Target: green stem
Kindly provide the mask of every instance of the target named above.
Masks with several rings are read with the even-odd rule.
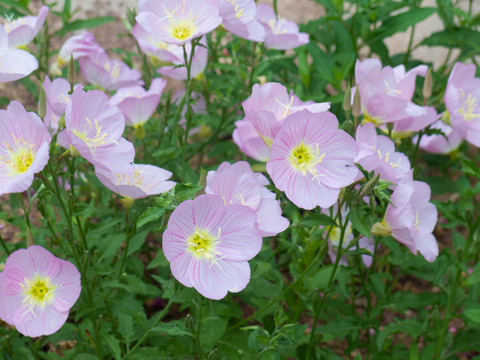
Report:
[[[148,337],[148,336],[154,327],[155,328],[168,312],[173,303],[174,297],[173,295],[169,300],[166,306],[155,320],[150,327],[144,334],[123,358],[123,360],[127,359]]]
[[[6,243],[1,235],[0,236],[0,243],[7,254],[8,257],[11,253],[6,244]]]
[[[443,353],[442,349],[446,335],[448,327],[449,322],[452,316],[452,309],[455,296],[462,274],[462,269],[458,265],[456,274],[448,297],[447,304],[445,310],[443,322],[438,335],[437,340],[437,344],[435,352],[435,359],[443,359]],[[480,215],[478,215],[473,222],[469,224],[469,231],[466,245],[462,254],[459,260],[460,260],[459,264],[465,263],[469,252],[469,249],[473,241],[474,235],[480,222]]]
[[[199,292],[197,297],[198,301],[198,314],[196,324],[197,322],[197,327],[195,331],[195,339],[197,350],[198,355],[200,360],[204,358],[203,352],[201,348],[200,334],[201,332],[202,312],[202,307],[203,297],[202,297]]]
[[[126,240],[126,244],[119,271],[117,278],[119,280],[124,270],[126,262],[131,237],[129,231],[129,225],[128,227],[129,221],[129,208],[126,208],[125,219],[125,224]]]
[[[412,46],[415,30],[415,25],[413,25],[411,29],[407,50],[404,57],[403,62],[404,66],[405,64],[405,67],[410,56],[412,50]]]

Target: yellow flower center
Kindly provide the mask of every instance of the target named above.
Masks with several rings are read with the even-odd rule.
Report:
[[[180,20],[180,21],[172,23],[170,27],[170,32],[172,36],[176,39],[183,41],[189,38],[194,34],[195,30],[195,25],[192,21],[186,20]]]
[[[312,175],[312,180],[317,180],[321,176],[318,171],[315,167],[317,164],[321,163],[326,153],[320,154],[318,143],[316,146],[316,151],[314,151],[313,147],[303,142],[291,149],[290,156],[288,159],[293,167],[296,171],[300,171],[304,176],[308,173]]]
[[[6,166],[10,170],[9,174],[11,177],[25,173],[33,163],[35,157],[35,153],[33,150],[34,145],[29,143],[22,138],[18,138],[12,135],[14,141],[13,148],[9,143],[5,142],[9,155],[0,156],[0,164]]]
[[[48,277],[42,277],[36,274],[34,278],[30,280],[25,279],[25,283],[21,285],[23,289],[23,294],[25,295],[24,302],[31,306],[37,305],[44,306],[51,301],[54,295],[56,287],[57,286],[53,285]]]
[[[362,125],[369,122],[373,123],[375,127],[377,127],[382,124],[383,124],[383,121],[379,118],[374,117],[369,114],[368,113],[364,108],[363,110],[364,118],[362,122]]]
[[[71,132],[75,135],[84,141],[92,153],[98,147],[110,143],[116,143],[116,141],[107,138],[109,134],[106,132],[102,132],[102,128],[96,118],[92,121],[86,117],[85,120],[87,125],[82,129],[75,129]],[[95,134],[92,136],[88,132],[92,131],[90,130],[95,130]]]
[[[240,5],[236,4],[236,0],[228,0],[234,7],[235,14],[236,18],[241,18],[244,14],[244,9],[239,7],[239,6]]]
[[[202,230],[196,228],[194,233],[187,239],[188,248],[187,251],[193,254],[196,258],[200,259],[201,258],[205,259],[213,264],[219,259],[218,257],[219,253],[216,249],[216,245],[221,231],[219,227],[218,231],[218,235],[216,237],[206,230]]]
[[[27,171],[33,162],[35,157],[34,153],[33,152],[30,148],[24,148],[19,150],[16,154],[12,156],[12,169],[13,167],[15,173],[18,174],[22,174]]]
[[[461,91],[461,97],[463,98],[467,97],[466,98],[463,103],[461,108],[458,111],[463,117],[465,121],[471,121],[473,120],[480,121],[480,113],[475,113],[478,104],[477,103],[477,99],[470,94],[466,95],[462,89]]]

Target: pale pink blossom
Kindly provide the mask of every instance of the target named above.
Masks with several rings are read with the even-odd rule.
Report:
[[[49,77],[45,75],[45,79],[42,85],[45,92],[47,104],[47,110],[44,122],[48,129],[56,132],[58,128],[58,122],[61,117],[64,116],[66,105],[70,98],[69,92],[70,90],[70,84],[66,79],[58,78],[51,81]],[[82,88],[83,86],[79,84],[75,84],[74,89]]]
[[[264,43],[267,48],[278,49],[283,50],[292,49],[305,44],[309,43],[309,35],[306,33],[300,33],[297,23],[276,16],[272,7],[266,4],[259,4],[257,7],[257,12],[256,16],[258,21],[262,24],[265,30],[265,36]]]
[[[149,91],[146,91],[142,86],[136,86],[120,88],[110,99],[110,104],[116,106],[121,110],[125,117],[126,125],[135,126],[143,125],[146,121],[147,122],[155,111],[160,101],[161,94],[166,85],[166,80],[157,78],[152,81]]]
[[[129,68],[125,63],[118,59],[109,59],[106,53],[100,52],[94,52],[79,59],[79,65],[82,73],[86,80],[92,84],[97,86],[104,90],[117,90],[122,87],[141,85],[145,84],[140,79],[142,74],[137,70]]]
[[[38,62],[33,55],[26,51],[18,49],[11,49],[7,35],[3,27],[0,26],[0,55],[1,59],[0,66],[0,83],[14,81],[22,78],[30,74],[38,68]]]
[[[476,68],[474,64],[465,65],[460,63],[456,63],[448,79],[445,95],[445,103],[453,129],[459,133],[465,140],[477,147],[480,147],[480,79],[475,77]]]
[[[254,0],[219,0],[220,14],[223,20],[222,25],[230,32],[242,38],[252,41],[260,42],[264,40],[265,36],[265,31],[262,25],[256,20],[256,5]]]
[[[425,76],[428,68],[424,65],[420,65],[406,73],[403,64],[394,68],[389,66],[383,67],[378,59],[367,59],[362,62],[357,60],[355,70],[355,74],[360,97],[365,122],[371,122],[378,126],[388,123],[393,123],[393,136],[399,138],[411,135],[412,132],[421,130],[435,121],[440,117],[433,107],[421,106],[416,105],[411,101],[415,88],[415,79],[417,75]]]
[[[183,46],[173,45],[169,50],[172,56],[175,55],[176,59],[171,60],[172,65],[163,66],[156,70],[157,72],[165,76],[179,80],[186,80],[188,76],[185,64]],[[194,50],[194,54],[192,59],[190,75],[193,78],[201,74],[206,69],[208,58],[207,38],[204,36]],[[191,55],[192,47],[189,41],[185,46],[188,62]]]
[[[254,173],[247,162],[242,161],[232,164],[227,162],[223,162],[216,171],[208,171],[205,193],[220,196],[224,201],[225,205],[232,204],[237,204],[247,206],[256,212],[258,228],[263,237],[270,236],[274,236],[283,231],[289,226],[289,221],[285,218],[281,216],[282,212],[279,201],[275,199],[275,194],[264,187],[270,184],[266,177],[259,173]]]
[[[270,158],[267,163],[267,171],[278,190],[285,191],[286,195],[296,206],[309,210],[319,206],[325,208],[329,207],[337,201],[341,188],[352,184],[357,176],[358,170],[353,161],[357,153],[356,143],[352,137],[343,131],[338,129],[338,122],[335,116],[331,112],[312,113],[306,109],[287,116],[280,132],[276,135],[271,148]]]
[[[136,18],[137,22],[148,32],[154,37],[161,41],[174,44],[181,45],[212,31],[223,21],[219,15],[219,9],[217,0],[205,0],[201,1],[195,0],[139,0],[139,13]]]
[[[419,147],[423,150],[427,152],[439,154],[446,154],[450,153],[458,148],[463,140],[460,134],[450,126],[446,124],[443,121],[439,120],[432,124],[430,128],[433,129],[438,129],[442,131],[445,136],[437,134],[433,135],[423,135],[420,141]],[[415,136],[412,141],[415,145],[419,136]]]
[[[255,211],[246,206],[238,205],[225,205],[221,197],[214,195],[202,195],[192,200],[187,200],[180,204],[171,215],[166,229],[163,235],[162,245],[165,256],[170,263],[172,273],[179,282],[188,287],[194,287],[199,293],[208,298],[215,299],[222,299],[229,292],[238,292],[244,289],[250,279],[250,269],[248,261],[258,254],[262,245],[262,238],[257,228]]]
[[[280,130],[285,119],[289,115],[301,110],[306,109],[314,113],[326,111],[330,108],[330,103],[315,103],[311,101],[303,103],[292,91],[288,93],[286,88],[282,84],[270,82],[262,85],[255,84],[252,89],[252,95],[242,103],[246,116],[246,120],[250,121],[259,135],[269,147],[270,147],[276,135]]]
[[[36,337],[53,334],[60,329],[67,319],[70,310],[77,300],[81,291],[81,283],[80,274],[74,265],[69,262],[56,257],[42,247],[34,245],[25,249],[21,249],[14,252],[7,258],[3,272],[0,272],[0,318],[5,322],[16,327],[21,334],[31,337]]]
[[[112,191],[126,198],[133,199],[139,199],[165,192],[171,189],[175,186],[175,182],[171,181],[167,181],[172,175],[172,173],[156,166],[140,164],[130,164],[125,171],[110,171],[109,169],[99,166],[95,168],[96,175],[103,184]]]
[[[124,116],[118,108],[109,104],[107,95],[103,92],[98,90],[93,90],[85,93],[82,89],[77,89],[71,96],[66,108],[65,121],[66,129],[59,133],[57,140],[60,145],[66,148],[73,148],[84,158],[96,166],[100,165],[113,171],[122,171],[133,161],[135,154],[133,145],[122,137],[125,125]]]
[[[18,101],[12,101],[6,110],[0,110],[0,195],[7,193],[16,193],[26,191],[31,185],[34,178],[34,174],[39,172],[44,168],[48,161],[49,157],[49,146],[51,139],[51,135],[45,127],[41,119],[35,114],[31,112],[27,112],[23,106]]]
[[[395,189],[391,197],[391,202],[387,208],[384,219],[380,226],[385,231],[385,235],[390,235],[399,242],[408,247],[413,254],[421,253],[427,261],[432,262],[437,258],[439,249],[435,238],[432,233],[435,227],[437,220],[437,211],[436,206],[429,202],[431,193],[430,188],[425,182],[413,181],[411,173],[403,178]]]
[[[372,123],[367,123],[358,127],[356,133],[356,138],[358,153],[354,161],[362,166],[368,172],[373,171],[381,176],[380,178],[396,184],[411,168],[410,163],[407,156],[402,153],[395,151],[395,146],[393,141],[387,137],[382,135],[377,135],[376,129]]]
[[[57,57],[56,62],[52,65],[51,69],[54,74],[58,75],[62,74],[60,70],[65,64],[67,64],[71,56],[76,60],[82,57],[86,57],[93,53],[105,53],[105,51],[96,41],[93,34],[88,31],[84,31],[80,33],[69,38],[62,46]]]
[[[258,161],[265,162],[269,159],[270,153],[270,149],[263,140],[258,134],[253,125],[250,121],[244,118],[244,119],[235,122],[235,128],[232,136],[234,141],[243,153],[252,158]]]
[[[41,29],[45,21],[47,15],[49,11],[49,7],[45,5],[41,7],[37,16],[27,16],[18,18],[4,23],[3,28],[8,35],[8,40],[10,48],[14,48],[24,46],[31,42],[35,37]]]
[[[138,23],[132,28],[132,34],[137,41],[142,51],[148,55],[163,62],[172,63],[183,62],[183,51],[182,46],[177,45],[168,43],[161,41],[154,37],[148,32]],[[189,42],[185,44],[191,44]]]

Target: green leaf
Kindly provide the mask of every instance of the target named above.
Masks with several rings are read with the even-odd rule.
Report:
[[[449,48],[457,48],[470,47],[476,49],[477,51],[480,50],[480,32],[472,29],[455,27],[438,32],[434,33],[429,37],[425,39],[421,42],[421,45],[432,46],[441,46]]]
[[[406,319],[398,320],[397,318],[397,322],[388,324],[384,329],[379,332],[376,342],[379,349],[382,349],[385,339],[389,336],[396,333],[404,333],[409,336],[415,338],[422,334],[426,330],[424,326],[412,319]]]
[[[121,359],[121,349],[119,344],[119,340],[118,340],[114,337],[112,335],[102,334],[103,337],[108,345],[110,349],[112,354],[116,360]]]
[[[139,216],[136,227],[139,228],[148,223],[153,222],[151,221],[156,221],[162,217],[165,211],[165,208],[153,207],[149,207]]]
[[[369,44],[388,37],[396,33],[404,32],[411,26],[416,24],[426,19],[434,13],[436,12],[436,8],[430,7],[423,7],[421,8],[414,8],[405,12],[391,17],[384,21],[380,27],[369,36],[367,40]]]
[[[116,18],[111,16],[106,16],[102,17],[99,17],[81,20],[77,20],[65,25],[61,30],[57,31],[54,35],[61,37],[65,36],[66,33],[71,32],[77,30],[91,28],[100,26],[116,20]]]
[[[471,321],[472,321],[477,324],[480,324],[480,308],[472,308],[465,310],[463,314],[465,318],[466,318]]]
[[[480,263],[477,263],[474,268],[472,272],[467,278],[465,282],[466,287],[467,286],[471,286],[477,284],[479,281],[480,283]]]
[[[175,192],[178,202],[180,203],[186,200],[191,199],[192,199],[197,192],[203,188],[200,186],[188,184],[177,184],[175,187]]]
[[[146,237],[149,232],[150,231],[145,231],[138,233],[131,238],[130,240],[130,244],[127,255],[129,256],[130,255],[139,250],[145,242],[146,241]]]
[[[166,323],[162,323],[159,325],[151,329],[152,332],[167,333],[168,335],[175,336],[192,336],[191,332],[185,327],[185,323],[184,320],[173,320],[171,321]]]
[[[334,220],[329,216],[325,214],[310,214],[309,216],[301,220],[300,223],[301,224],[308,227],[321,226],[334,226],[338,227],[338,226]]]
[[[121,313],[117,316],[118,320],[118,324],[119,322],[118,329],[119,333],[122,335],[128,347],[130,346],[130,343],[134,335],[134,324],[133,319],[130,315],[123,313]]]
[[[348,217],[352,223],[352,227],[365,237],[370,238],[371,236],[370,231],[370,227],[361,211],[362,210],[357,207],[352,207],[349,212]]]

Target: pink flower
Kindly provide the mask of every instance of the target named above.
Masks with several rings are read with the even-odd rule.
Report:
[[[395,147],[393,141],[387,137],[382,135],[378,136],[374,126],[371,122],[358,127],[356,133],[356,138],[358,154],[353,161],[359,164],[367,171],[373,171],[377,174],[380,174],[380,178],[389,181],[396,184],[404,175],[410,171],[410,163],[407,156],[402,153],[395,151]]]
[[[309,34],[299,32],[298,26],[295,22],[289,21],[283,18],[277,18],[272,7],[265,4],[259,4],[257,7],[257,12],[256,16],[258,20],[263,26],[265,30],[265,38],[264,43],[267,48],[278,49],[283,50],[292,49],[305,44],[309,43]]]
[[[158,69],[157,72],[168,77],[179,80],[187,80],[187,68],[181,65],[185,65],[183,47],[181,46],[173,45],[170,49],[172,55],[176,55],[176,60],[172,60],[173,66],[164,66]],[[191,66],[191,77],[194,78],[203,72],[207,66],[208,56],[207,40],[205,36],[200,41],[200,43],[195,48]],[[191,44],[189,41],[185,46],[188,60],[190,59],[191,53]]]
[[[38,63],[35,57],[26,51],[18,49],[11,49],[7,35],[3,27],[0,26],[0,56],[2,61],[0,63],[0,83],[8,82],[20,79],[30,74],[38,68]]]
[[[420,65],[405,73],[405,68],[401,65],[394,68],[387,66],[382,68],[380,61],[376,59],[367,59],[362,62],[357,60],[355,71],[356,80],[359,90],[365,122],[371,122],[378,126],[388,123],[394,123],[394,136],[401,137],[409,136],[413,131],[419,131],[434,122],[439,117],[434,108],[423,106],[423,107],[415,105],[411,100],[415,89],[415,79],[417,75],[425,76],[427,69],[426,65]]]
[[[411,173],[405,176],[395,189],[391,197],[391,204],[388,205],[383,222],[379,225],[374,225],[374,234],[376,229],[380,228],[386,232],[381,235],[390,235],[399,242],[408,247],[413,254],[421,253],[427,261],[433,262],[438,255],[438,246],[435,238],[432,234],[437,221],[437,210],[435,206],[429,202],[431,193],[430,188],[425,182],[413,181]]]
[[[21,334],[31,337],[36,337],[52,334],[59,330],[68,318],[69,310],[76,303],[81,291],[80,274],[72,263],[58,258],[40,246],[33,245],[26,249],[21,249],[14,252],[7,258],[4,271],[0,273],[0,318],[7,323],[14,326]]]
[[[243,153],[252,158],[258,161],[265,162],[269,159],[270,153],[270,149],[263,140],[258,134],[253,125],[250,121],[245,118],[234,123],[236,127],[233,133],[233,140],[238,146]]]
[[[448,111],[452,127],[467,141],[475,146],[480,147],[480,79],[475,77],[476,68],[474,64],[464,65],[460,63],[456,63],[449,77],[445,94],[445,104]]]
[[[62,74],[60,70],[64,65],[68,63],[70,56],[73,56],[73,59],[76,60],[82,57],[88,57],[90,54],[99,52],[100,53],[105,53],[105,50],[96,42],[93,34],[87,31],[84,31],[79,34],[73,36],[68,39],[62,46],[57,57],[56,63],[52,65],[51,69],[54,74],[58,75]]]
[[[45,21],[47,15],[49,11],[49,7],[45,5],[40,8],[38,16],[28,16],[17,18],[17,19],[5,22],[3,27],[5,31],[8,35],[8,40],[10,48],[18,47],[26,45],[32,41],[41,29]]]
[[[52,137],[45,127],[41,119],[35,114],[31,112],[27,112],[21,104],[16,101],[12,101],[6,110],[0,110],[0,195],[7,193],[15,193],[22,192],[28,189],[32,183],[34,178],[34,174],[39,172],[44,168],[48,161],[49,157],[49,145]]]
[[[170,264],[171,270],[176,279],[187,287],[194,287],[199,293],[208,298],[215,299],[221,299],[226,296],[227,292],[239,292],[248,284],[250,277],[250,268],[248,262],[260,251],[262,244],[262,238],[257,228],[255,211],[246,206],[238,205],[225,205],[221,197],[214,195],[202,195],[192,200],[187,200],[180,204],[170,217],[167,228],[163,235],[163,251]]]
[[[152,81],[149,91],[146,91],[142,86],[136,86],[120,88],[110,100],[110,104],[118,107],[125,116],[126,123],[127,125],[136,126],[141,125],[148,121],[156,109],[160,101],[161,94],[166,85],[166,80],[157,78]]]
[[[66,105],[70,98],[69,92],[70,90],[70,84],[66,79],[60,78],[51,81],[49,77],[45,75],[45,79],[42,85],[46,95],[47,105],[47,112],[44,121],[47,128],[56,132],[58,128],[58,122],[61,117],[64,116]],[[80,84],[74,85],[74,89],[83,88]]]
[[[223,20],[222,24],[227,30],[240,37],[248,40],[260,42],[264,40],[265,35],[265,31],[263,27],[256,19],[256,5],[254,0],[219,0],[220,14]]]
[[[172,173],[156,166],[139,164],[131,164],[127,167],[128,171],[117,172],[98,166],[94,169],[99,180],[108,188],[112,191],[126,198],[133,199],[139,199],[165,192],[171,189],[175,186],[175,181],[165,181],[172,176]]]
[[[207,177],[206,193],[220,196],[224,201],[225,205],[236,204],[247,206],[256,212],[258,228],[263,237],[270,236],[274,236],[283,231],[289,226],[289,221],[285,218],[281,216],[282,212],[279,201],[275,200],[275,194],[264,187],[270,183],[266,177],[259,173],[254,173],[247,162],[241,161],[231,165],[227,162],[223,162],[216,171],[209,171]]]
[[[124,117],[117,107],[109,105],[107,95],[101,91],[95,90],[86,93],[81,89],[77,89],[71,96],[70,100],[67,104],[66,110],[65,121],[66,129],[59,133],[58,137],[58,141],[60,145],[66,148],[72,147],[85,159],[95,165],[99,165],[117,172],[122,171],[134,160],[135,152],[133,145],[122,137],[125,125]]]
[[[223,21],[219,15],[219,10],[217,0],[206,0],[202,1],[194,0],[140,0],[139,5],[139,13],[136,18],[137,22],[148,32],[154,37],[164,42],[181,45],[212,31]]]
[[[289,115],[298,111],[305,109],[315,113],[326,111],[331,107],[329,103],[302,102],[293,92],[288,93],[285,87],[278,83],[266,83],[262,85],[255,84],[252,89],[252,94],[242,105],[246,115],[246,119],[250,121],[259,135],[269,147],[270,147],[276,135],[280,130],[285,119]]]
[[[460,134],[450,126],[446,124],[443,121],[439,120],[432,124],[430,128],[433,129],[439,129],[445,134],[446,138],[441,135],[423,135],[420,141],[419,147],[423,150],[431,153],[442,154],[447,154],[457,149],[463,140]],[[412,141],[415,145],[419,136],[415,136]]]
[[[125,63],[117,59],[110,60],[104,52],[94,52],[88,55],[90,56],[80,57],[79,62],[80,68],[85,79],[92,84],[100,87],[105,90],[116,90],[123,87],[139,85],[143,85],[143,81],[140,80],[141,76],[140,72],[134,69],[130,69]]]
[[[148,32],[138,23],[137,23],[132,30],[132,34],[137,41],[142,51],[148,55],[158,59],[165,62],[170,62],[172,63],[179,62],[183,63],[183,48],[178,45],[168,43],[161,41],[154,37]],[[185,43],[190,45],[190,42]]]
[[[358,172],[353,160],[357,153],[356,143],[351,136],[338,128],[338,122],[335,116],[331,112],[312,113],[307,110],[303,110],[287,117],[282,128],[275,138],[272,144],[270,158],[267,163],[267,170],[277,188],[285,193],[292,202],[299,207],[310,210],[318,206],[325,208],[329,207],[336,202],[341,188],[349,185],[354,182]]]

